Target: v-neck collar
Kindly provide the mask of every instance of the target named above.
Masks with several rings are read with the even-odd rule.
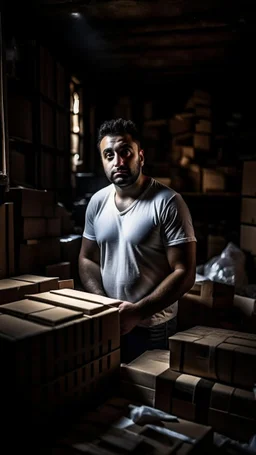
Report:
[[[144,197],[147,192],[151,187],[153,182],[153,180],[151,177],[150,180],[147,186],[143,192],[124,210],[122,211],[118,210],[118,209],[115,202],[115,196],[116,192],[114,184],[113,185],[111,197],[112,198],[112,202],[115,208],[117,214],[121,216],[124,215],[130,210]]]

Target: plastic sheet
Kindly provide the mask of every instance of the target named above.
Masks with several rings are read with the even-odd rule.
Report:
[[[203,270],[203,274],[204,278],[214,281],[223,283],[235,286],[236,291],[237,290],[246,285],[248,281],[247,276],[245,270],[245,255],[241,249],[231,242],[230,242],[222,252],[221,255],[212,258],[204,265]],[[200,272],[197,268],[197,272],[202,274],[202,267],[200,267]]]

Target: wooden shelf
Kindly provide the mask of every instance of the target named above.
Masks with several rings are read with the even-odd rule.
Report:
[[[30,144],[32,145],[33,143],[34,142],[28,139],[12,136],[9,135],[9,141],[12,142],[19,143]]]
[[[162,126],[167,126],[169,121],[169,119],[157,119],[153,120],[147,120],[144,122],[144,126],[150,126],[154,127],[155,125],[155,127]]]

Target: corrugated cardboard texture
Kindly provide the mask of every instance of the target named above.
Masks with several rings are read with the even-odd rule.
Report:
[[[110,383],[109,390],[113,390],[111,386],[116,385],[119,377],[120,355],[119,349],[92,361],[72,369],[50,381],[29,384],[16,383],[16,389],[12,389],[11,384],[6,390],[6,394],[11,394],[17,406],[15,417],[22,419],[25,406],[28,413],[26,421],[31,423],[31,419],[36,418],[36,424],[41,419],[57,417],[61,412],[74,411],[73,405],[82,406],[85,411],[88,405],[90,408],[100,401],[105,394],[109,398],[107,383]],[[3,406],[1,411],[5,412]]]
[[[180,372],[196,375],[239,387],[251,389],[256,381],[256,335],[247,333],[230,330],[199,326],[180,332],[179,332],[169,338],[170,360],[170,368]]]
[[[38,292],[38,287],[36,283],[29,283],[22,281],[14,280],[7,278],[9,279],[4,279],[0,280],[0,305],[2,304],[9,303],[13,301],[16,301],[24,298],[26,294],[28,294]]]
[[[153,350],[151,351],[147,351],[140,356],[136,359],[128,364],[121,364],[121,380],[127,382],[152,389],[155,389],[156,381],[156,377],[165,371],[169,366],[169,350]]]
[[[50,277],[40,276],[28,274],[24,274],[19,276],[14,277],[10,277],[14,280],[23,281],[30,283],[36,283],[38,286],[38,292],[46,292],[51,290],[58,289],[58,281],[59,277]]]
[[[195,376],[183,374],[168,369],[156,378],[156,391],[155,406],[160,409],[166,412],[177,416],[189,420],[208,425],[212,425],[214,430],[232,438],[249,439],[255,433],[256,423],[256,402],[253,392],[229,386]],[[237,421],[237,425],[233,426],[233,421]],[[238,429],[238,422],[242,425]],[[221,417],[218,422],[218,415]]]
[[[58,280],[58,289],[74,289],[74,280],[72,279],[67,279],[63,280]]]
[[[212,307],[224,308],[233,306],[234,290],[234,286],[229,285],[222,283],[207,280],[200,282],[196,282],[189,292],[186,294],[190,295],[190,294],[199,296],[202,300],[202,304],[214,308]]]

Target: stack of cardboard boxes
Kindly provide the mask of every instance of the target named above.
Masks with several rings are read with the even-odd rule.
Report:
[[[10,189],[5,196],[6,202],[0,206],[0,223],[2,236],[0,242],[0,278],[8,278],[16,274],[35,274],[50,276],[57,276],[61,279],[78,278],[78,256],[81,244],[81,235],[74,233],[74,224],[71,218],[71,214],[60,204],[56,203],[56,194],[52,191],[47,191],[16,187]]]
[[[25,295],[23,299],[1,304],[0,325],[1,361],[2,370],[1,375],[1,389],[4,393],[2,403],[4,410],[21,419],[25,408],[30,418],[38,419],[65,410],[77,405],[86,405],[99,398],[103,391],[110,393],[111,387],[107,388],[105,382],[109,381],[114,385],[119,379],[120,353],[120,335],[118,310],[115,306],[118,301],[92,295],[70,289],[57,289],[58,279],[56,283],[55,290],[47,291],[46,282],[36,283],[36,276],[33,284],[23,281],[16,282],[30,286],[30,293],[34,288],[34,293]]]
[[[240,245],[242,249],[252,256],[254,263],[254,273],[256,269],[256,183],[255,179],[256,167],[256,160],[251,160],[249,161],[244,161],[243,165],[242,178],[242,188],[241,211],[241,215],[240,219],[241,223],[240,228]],[[255,277],[255,272],[253,277]]]
[[[179,299],[178,306],[178,330],[185,330],[197,325],[207,326],[231,329],[255,333],[256,327],[256,299],[236,294],[235,285],[212,281],[201,276],[195,283],[189,292]]]
[[[181,164],[185,166],[189,165],[191,161],[197,163],[198,159],[202,158],[202,154],[206,157],[210,154],[212,143],[212,116],[211,97],[208,92],[200,90],[195,90],[191,97],[188,100],[184,108],[183,112],[180,112],[171,118],[169,126],[172,137],[172,153],[178,162],[181,160]],[[201,191],[202,186],[201,170],[198,164],[191,165],[190,171],[198,176],[194,181],[196,191]]]
[[[181,189],[184,191],[192,191],[205,193],[212,192],[221,192],[229,190],[227,183],[229,182],[230,176],[234,179],[237,175],[237,171],[226,167],[216,166],[216,157],[213,164],[213,155],[214,144],[211,97],[208,92],[201,90],[195,90],[182,111],[170,119],[170,132],[172,136],[172,156],[175,161],[180,164],[183,169],[184,182]]]
[[[73,454],[78,453],[85,453],[93,455],[103,455],[124,454],[128,453],[135,454],[176,455],[208,454],[212,453],[213,443],[213,432],[211,427],[191,422],[178,418],[173,421],[164,420],[163,415],[153,418],[147,411],[141,419],[137,419],[133,417],[136,411],[136,407],[131,401],[114,396],[94,411],[87,413],[80,418],[80,420],[67,431],[65,436],[55,444],[56,452],[63,450],[67,453]],[[137,408],[139,414],[141,411],[141,407]]]
[[[224,323],[224,321],[228,321],[232,322],[233,316],[235,287],[224,283],[216,282],[207,279],[201,278],[203,279],[198,279],[189,292],[179,299],[178,306],[178,326],[179,330],[184,330],[200,324],[201,325],[217,327]]]
[[[0,205],[0,233],[1,231],[0,240],[0,279],[13,275],[15,272],[15,266],[14,243],[14,224],[13,203],[7,203]]]
[[[230,330],[213,328],[202,326],[197,326],[185,331],[179,332],[169,338],[169,350],[163,351],[148,351],[144,354],[129,364],[121,366],[121,393],[128,398],[136,397],[137,401],[154,407],[184,419],[212,426],[213,430],[236,440],[247,442],[256,433],[256,402],[253,388],[256,382],[256,335]]]
[[[2,304],[9,303],[13,301],[17,301],[22,299],[28,294],[32,294],[40,292],[44,292],[56,289],[59,289],[62,285],[62,281],[57,277],[48,277],[33,275],[24,274],[19,276],[12,277],[0,280],[0,311]],[[73,280],[71,279],[67,281],[64,283],[68,287],[73,287]]]

